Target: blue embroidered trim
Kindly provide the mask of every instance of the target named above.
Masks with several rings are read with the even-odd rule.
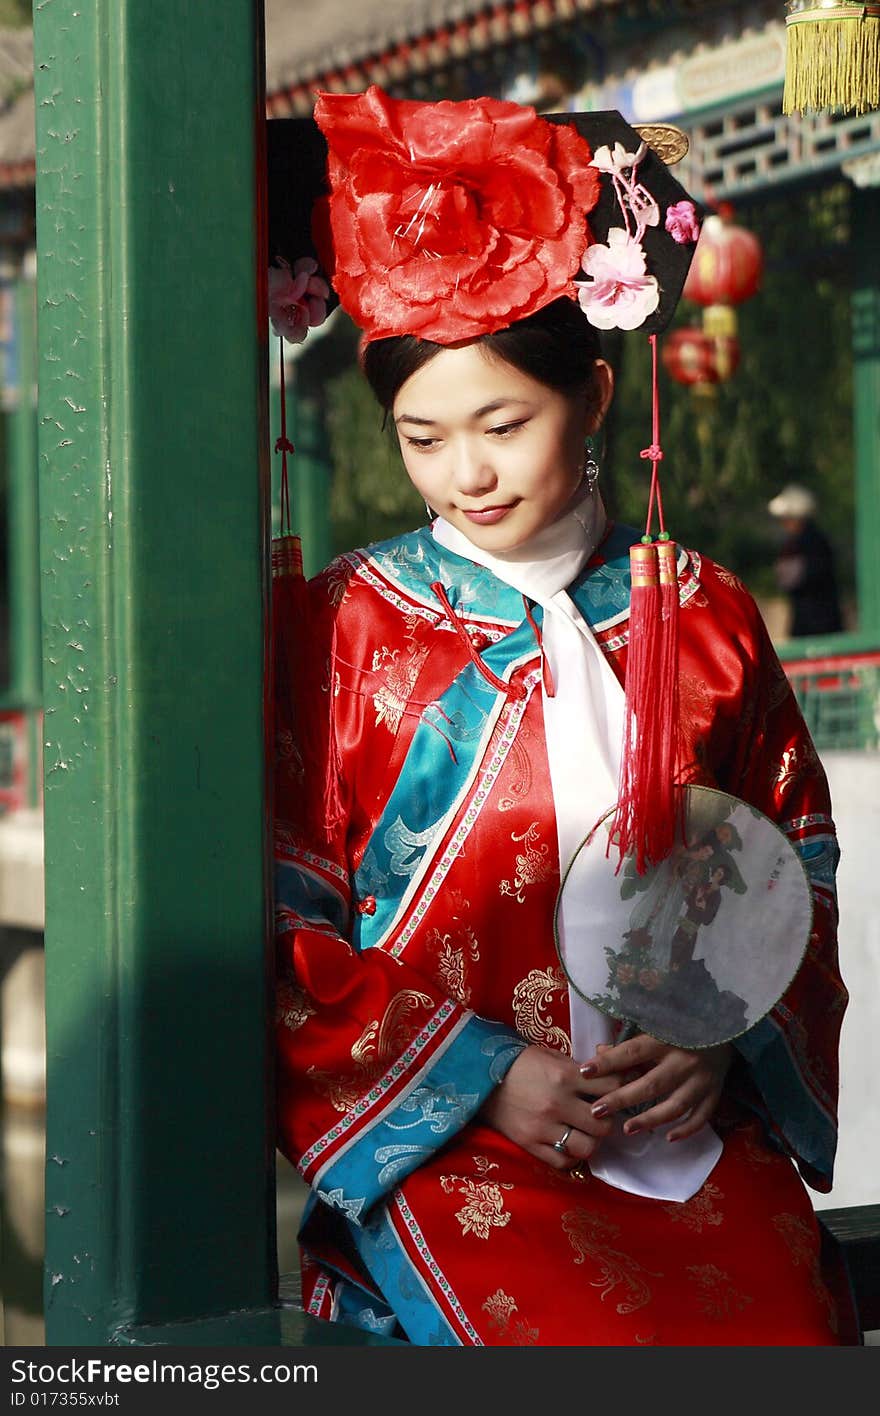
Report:
[[[375,1202],[394,1188],[471,1120],[527,1043],[513,1028],[471,1014],[464,1015],[460,1027],[407,1089],[354,1135],[350,1144],[335,1154],[315,1178],[314,1188],[327,1205],[341,1210],[354,1227],[362,1224]]]

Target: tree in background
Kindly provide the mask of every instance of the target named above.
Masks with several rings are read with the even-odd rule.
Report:
[[[741,575],[756,595],[777,593],[772,571],[777,533],[765,505],[787,481],[803,483],[817,495],[820,519],[835,549],[844,593],[852,592],[854,516],[851,319],[846,249],[849,238],[849,186],[840,182],[820,188],[808,187],[767,200],[737,203],[736,220],[759,236],[766,254],[763,290],[739,308],[740,366],[732,379],[719,387],[707,410],[689,391],[662,374],[663,443],[667,454],[661,468],[667,519],[673,536],[697,547]],[[610,512],[628,523],[644,520],[649,477],[638,452],[650,441],[650,358],[646,343],[626,338],[618,342],[618,384],[609,433],[608,498]],[[682,303],[675,324],[700,323],[699,308]]]
[[[0,27],[19,28],[30,25],[32,21],[32,7],[31,0],[0,0]]]

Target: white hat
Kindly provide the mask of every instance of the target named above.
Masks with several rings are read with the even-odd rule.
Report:
[[[768,503],[768,511],[775,517],[805,518],[813,515],[816,509],[816,500],[812,493],[801,485],[791,483],[785,486],[780,493]]]

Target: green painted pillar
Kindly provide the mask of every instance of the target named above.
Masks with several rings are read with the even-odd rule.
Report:
[[[853,357],[854,435],[856,502],[856,565],[859,630],[880,640],[880,432],[880,265],[877,254],[880,243],[880,186],[852,189],[852,221],[854,272],[852,306],[853,316]]]
[[[261,6],[252,0],[92,0],[55,0],[34,7],[37,138],[40,513],[44,661],[48,1064],[46,1325],[49,1344],[104,1344],[136,1326],[265,1307],[274,1294],[272,1158],[268,1103],[265,792],[262,704],[267,486],[262,196],[258,189],[263,133]]]
[[[12,706],[34,710],[39,706],[41,689],[36,421],[34,397],[36,378],[34,286],[31,280],[19,279],[14,285],[14,314],[19,367],[17,397],[8,419],[7,469],[9,630],[10,634],[10,679],[6,697]]]

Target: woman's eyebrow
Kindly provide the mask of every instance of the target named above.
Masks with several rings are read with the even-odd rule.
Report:
[[[474,421],[496,412],[505,407],[519,406],[530,407],[529,401],[516,398],[506,398],[502,397],[492,401],[475,410],[471,416]],[[402,414],[394,420],[397,425],[405,422],[422,426],[436,426],[436,421],[412,415]]]

